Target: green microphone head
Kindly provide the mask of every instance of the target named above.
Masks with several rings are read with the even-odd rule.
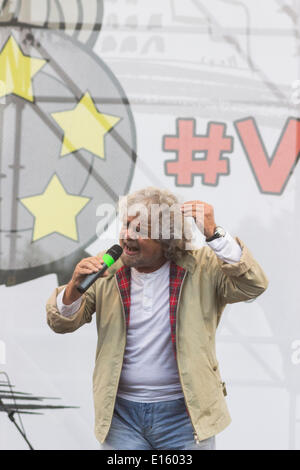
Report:
[[[103,256],[103,260],[105,264],[109,267],[120,257],[123,251],[120,245],[113,245]]]
[[[107,253],[106,252],[103,256],[103,260],[105,264],[109,267],[115,262],[115,261],[112,256],[111,256]]]

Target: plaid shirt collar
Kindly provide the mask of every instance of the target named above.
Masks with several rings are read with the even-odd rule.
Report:
[[[184,268],[172,262],[170,264],[169,301],[170,308],[169,313],[171,333],[171,337],[174,353],[176,358],[176,314],[178,303],[181,286],[186,272]],[[125,313],[126,327],[128,328],[130,320],[130,305],[131,301],[130,294],[131,268],[124,265],[115,273],[121,297]]]

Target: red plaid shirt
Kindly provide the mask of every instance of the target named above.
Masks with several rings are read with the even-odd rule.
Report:
[[[176,359],[176,314],[180,290],[186,270],[172,262],[170,264],[170,269],[169,302],[170,308],[169,312],[170,320],[171,338]],[[130,295],[131,267],[124,266],[116,272],[116,276],[121,296],[125,314],[126,326],[128,328],[130,320],[130,306],[131,300]]]

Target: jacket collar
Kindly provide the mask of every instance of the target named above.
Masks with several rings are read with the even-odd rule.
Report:
[[[178,257],[174,260],[174,263],[183,268],[192,274],[194,273],[196,266],[196,258],[193,256],[192,251],[186,251],[182,256]]]

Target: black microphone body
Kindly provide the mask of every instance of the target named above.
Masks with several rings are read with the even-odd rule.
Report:
[[[105,262],[104,264],[100,271],[87,275],[77,288],[78,291],[82,294],[100,277],[101,277],[108,268],[108,267]]]
[[[98,272],[87,275],[77,288],[78,291],[82,294],[100,277],[104,274],[107,269],[120,257],[123,251],[120,245],[113,245],[103,256],[104,263],[102,268]]]

